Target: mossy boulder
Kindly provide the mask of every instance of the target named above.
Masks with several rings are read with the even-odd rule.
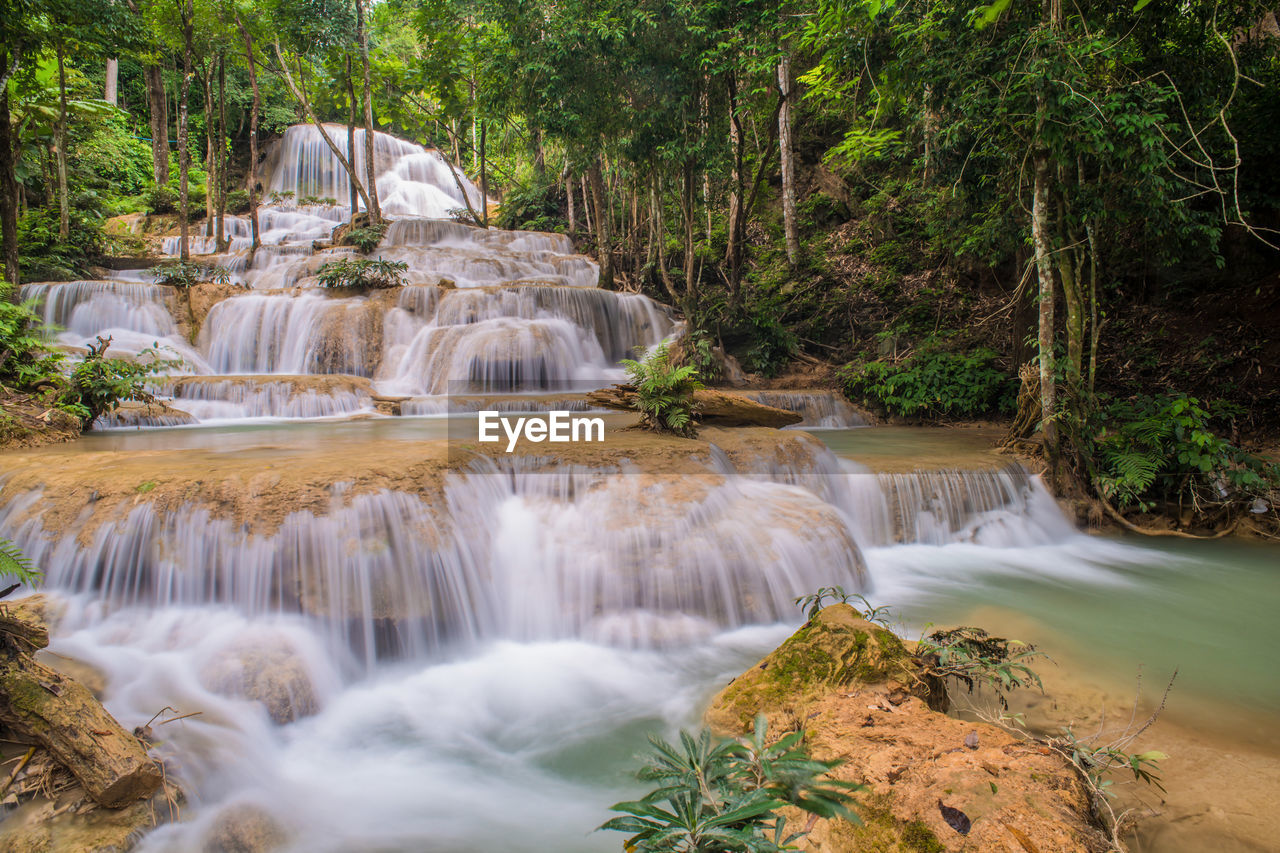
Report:
[[[735,732],[749,728],[757,714],[792,713],[809,701],[851,685],[897,685],[906,695],[916,695],[940,709],[945,694],[932,678],[924,675],[917,660],[899,637],[881,625],[866,621],[851,605],[841,604],[824,608],[778,648],[720,692],[713,702],[707,718],[714,728]]]

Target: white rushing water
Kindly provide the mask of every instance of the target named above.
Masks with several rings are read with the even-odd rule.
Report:
[[[1151,560],[1146,552],[1077,535],[1037,481],[1018,468],[887,476],[871,473],[815,445],[809,457],[783,465],[714,457],[705,475],[667,477],[577,468],[537,469],[525,463],[450,475],[443,494],[431,497],[384,491],[350,495],[339,486],[327,513],[293,512],[270,534],[255,534],[194,504],[162,510],[142,500],[93,533],[45,531],[33,510],[45,495],[6,496],[0,527],[48,571],[48,585],[71,603],[51,650],[95,666],[107,675],[106,706],[130,727],[165,707],[201,714],[166,726],[160,753],[192,797],[182,823],[158,830],[142,842],[147,851],[200,850],[204,839],[250,807],[270,816],[295,851],[616,851],[618,838],[591,833],[613,802],[637,793],[626,772],[645,731],[695,725],[707,696],[790,633],[799,617],[791,598],[834,583],[879,600],[903,605],[979,579],[1058,577],[1064,584],[1123,585],[1114,566]]]

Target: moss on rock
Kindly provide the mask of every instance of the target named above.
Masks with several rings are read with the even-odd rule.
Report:
[[[857,684],[899,683],[909,692],[927,699],[929,692],[915,660],[902,641],[888,629],[863,619],[852,606],[842,604],[826,607],[768,656],[725,688],[714,700],[707,717],[713,726],[732,732],[749,728],[756,715],[790,711],[807,700],[835,689]]]

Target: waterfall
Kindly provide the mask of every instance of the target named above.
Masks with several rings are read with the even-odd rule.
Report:
[[[60,327],[75,338],[93,340],[96,335],[122,330],[158,337],[166,337],[177,333],[177,327],[165,304],[166,297],[171,291],[161,285],[97,280],[85,280],[62,283],[46,283],[25,285],[20,290],[21,300],[37,300],[44,323]]]
[[[247,418],[284,418],[297,419],[331,417],[372,410],[371,384],[353,376],[335,376],[322,378],[338,380],[312,385],[301,381],[302,377],[280,378],[269,376],[196,377],[162,383],[155,393],[173,400],[172,405],[201,421]]]
[[[465,208],[466,203],[440,154],[380,132],[375,132],[373,147],[380,206],[384,214],[447,217],[453,209]],[[349,176],[314,125],[294,125],[286,131],[265,184],[268,193],[291,194],[293,202],[300,203],[304,198],[332,199],[341,207],[349,201]],[[346,127],[339,125],[325,125],[328,135],[356,167],[363,184],[366,133],[362,128],[355,131],[354,150],[348,153]],[[459,176],[473,207],[480,207],[484,202],[479,193],[463,175]]]
[[[804,419],[792,428],[799,429],[833,429],[866,426],[871,423],[870,418],[851,404],[838,392],[826,390],[810,391],[772,390],[744,391],[744,395],[763,404],[799,413]]]

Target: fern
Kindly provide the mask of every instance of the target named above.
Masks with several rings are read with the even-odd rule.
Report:
[[[626,359],[621,362],[637,391],[635,406],[642,415],[645,426],[655,431],[667,432],[686,437],[696,437],[695,408],[693,398],[694,392],[703,387],[696,370],[692,365],[673,366],[668,348],[664,342],[642,361]]]
[[[8,575],[27,585],[33,585],[42,578],[42,574],[29,560],[25,555],[14,543],[7,539],[0,538],[0,575]]]

